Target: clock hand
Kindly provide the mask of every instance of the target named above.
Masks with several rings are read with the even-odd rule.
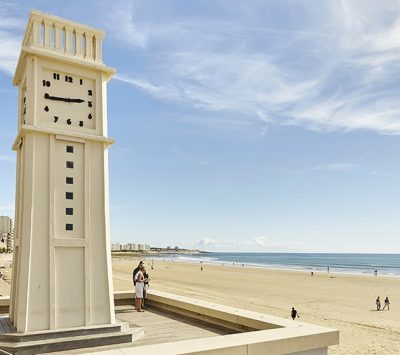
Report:
[[[72,102],[81,103],[85,101],[86,100],[78,99],[74,99],[70,98],[66,100],[68,101],[66,102]]]
[[[63,98],[64,97],[51,96],[47,93],[45,93],[44,98],[47,99],[59,101],[70,102],[81,103],[85,101],[86,100],[79,99]]]
[[[61,97],[51,96],[47,93],[45,93],[44,98],[47,99],[61,101],[66,101],[66,99]]]

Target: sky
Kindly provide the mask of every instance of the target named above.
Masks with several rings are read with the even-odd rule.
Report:
[[[107,32],[103,47],[104,63],[118,71],[108,85],[108,117],[109,135],[117,141],[109,150],[111,241],[120,243],[137,242],[158,246],[176,246],[213,251],[293,252],[337,252],[400,253],[400,91],[400,2],[389,0],[308,0],[258,0],[236,1],[221,0],[61,1],[0,1],[0,214],[14,216],[16,158],[11,146],[16,135],[18,96],[12,80],[29,14],[32,8],[103,29]]]

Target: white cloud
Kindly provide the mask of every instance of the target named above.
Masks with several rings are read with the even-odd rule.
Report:
[[[260,246],[266,246],[267,244],[267,238],[263,237],[264,236],[260,236],[253,239],[249,240],[244,243],[245,245]]]
[[[108,26],[115,29],[115,39],[119,40],[123,40],[136,47],[145,47],[147,40],[145,32],[144,32],[138,28],[134,20],[134,16],[136,11],[135,7],[135,3],[132,1],[118,1],[113,4],[113,10],[107,13],[107,18],[109,22]]]
[[[254,238],[246,240],[228,239],[215,239],[205,238],[199,241],[197,244],[204,248],[209,250],[228,251],[295,251],[306,250],[310,249],[300,242],[284,241],[279,242],[271,241],[267,238],[263,236],[259,236]]]
[[[386,134],[400,134],[400,107],[397,86],[400,68],[400,13],[395,1],[377,2],[368,1],[368,7],[357,1],[343,1],[331,0],[312,7],[304,3],[296,3],[300,10],[305,11],[309,19],[307,24],[290,30],[282,27],[271,28],[267,22],[264,27],[254,25],[245,15],[239,14],[235,20],[221,22],[208,20],[140,22],[140,12],[134,19],[135,9],[128,6],[121,25],[131,36],[119,36],[138,51],[141,46],[148,60],[142,68],[136,68],[136,72],[128,70],[116,77],[159,99],[211,112],[215,119],[202,121],[196,118],[208,115],[195,115],[194,122],[221,125],[221,115],[225,121],[258,122],[262,133],[266,133],[266,126],[270,124],[298,125],[314,130],[369,130]]]
[[[0,156],[0,161],[9,162],[15,162],[16,160],[15,156],[1,155]]]
[[[0,41],[1,45],[0,56],[0,71],[2,71],[9,75],[13,75],[15,70],[20,51],[23,32],[26,25],[26,20],[11,14],[15,11],[13,3],[0,4]]]
[[[340,0],[328,0],[311,6],[306,2],[296,2],[293,6],[307,17],[307,21],[292,23],[259,21],[266,5],[256,1],[252,11],[245,11],[241,4],[229,5],[230,14],[237,14],[223,20],[204,17],[171,18],[170,13],[164,15],[151,7],[155,4],[122,0],[114,3],[113,11],[106,14],[105,25],[112,40],[125,44],[120,55],[129,56],[128,51],[134,51],[143,58],[133,66],[120,69],[116,78],[144,91],[158,99],[197,109],[195,116],[186,115],[185,119],[197,124],[238,129],[258,128],[261,134],[266,134],[269,124],[297,125],[313,130],[369,130],[384,134],[400,134],[400,102],[397,86],[400,76],[400,9],[396,0],[378,1]],[[12,76],[16,66],[26,19],[22,19],[10,2],[0,5],[0,70]]]
[[[19,55],[21,44],[21,37],[13,34],[11,32],[0,30],[0,41],[1,45],[0,58],[0,70],[6,73],[6,74],[13,75],[17,62]],[[0,23],[2,20],[0,17]]]
[[[309,170],[320,171],[330,171],[345,172],[352,171],[357,169],[362,165],[358,164],[345,162],[336,162],[338,163],[333,163],[322,165],[318,165],[310,167]]]
[[[214,245],[218,243],[216,240],[208,238],[205,238],[198,241],[198,243],[199,245],[204,246],[209,246]]]
[[[222,244],[227,245],[235,245],[238,243],[234,240],[224,240],[223,239]]]

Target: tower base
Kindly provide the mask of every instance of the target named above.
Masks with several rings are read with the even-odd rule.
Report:
[[[40,331],[27,333],[14,333],[11,325],[7,318],[0,318],[1,323],[9,325],[10,332],[0,334],[0,354],[12,354],[23,355],[38,354],[84,348],[91,348],[101,346],[125,343],[129,343],[141,338],[144,334],[143,328],[130,329],[128,323],[118,323],[110,325],[104,325],[57,330]]]

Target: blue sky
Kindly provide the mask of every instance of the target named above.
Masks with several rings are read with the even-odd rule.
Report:
[[[400,163],[400,96],[398,86],[400,75],[400,7],[398,1],[282,0],[217,1],[173,1],[6,1],[0,0],[0,103],[2,112],[0,122],[0,214],[14,215],[15,153],[10,150],[17,126],[17,90],[11,82],[30,9],[33,8],[107,30],[104,46],[104,62],[118,73],[108,86],[109,136],[118,141],[110,150],[110,196],[111,240],[122,242],[144,242],[155,246],[178,245],[183,247],[223,251],[356,252],[400,252]]]

